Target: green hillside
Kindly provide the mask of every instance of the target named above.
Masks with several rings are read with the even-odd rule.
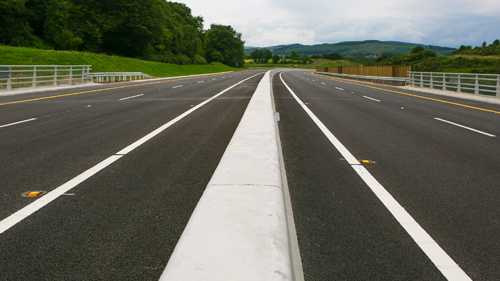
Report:
[[[375,57],[384,54],[391,57],[410,53],[411,49],[417,46],[422,46],[427,50],[435,51],[437,55],[449,55],[456,49],[452,48],[432,46],[428,46],[416,44],[399,42],[387,42],[372,40],[366,41],[358,41],[344,42],[333,44],[321,44],[309,46],[297,44],[276,46],[272,47],[260,48],[271,50],[273,54],[284,56],[285,55],[290,55],[292,50],[296,52],[300,55],[318,55],[332,53],[337,53],[347,58],[352,57],[367,57],[371,56]],[[257,48],[249,48],[244,51],[247,55]]]
[[[215,63],[207,65],[180,65],[148,61],[143,60],[83,52],[45,50],[17,47],[4,46],[0,45],[0,65],[92,65],[92,72],[142,72],[157,77],[168,77],[186,75],[212,73],[237,70],[220,63]]]

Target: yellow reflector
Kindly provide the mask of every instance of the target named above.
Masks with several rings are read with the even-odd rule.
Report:
[[[47,193],[46,191],[27,191],[29,192],[25,192],[21,195],[24,197],[39,197]]]

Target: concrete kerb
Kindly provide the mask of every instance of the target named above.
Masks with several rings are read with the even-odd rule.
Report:
[[[160,279],[164,280],[293,280],[291,255],[282,179],[280,159],[272,104],[270,72],[267,72],[259,84],[215,172],[190,219]]]
[[[277,123],[276,130],[278,152],[280,157],[281,174],[282,178],[283,193],[287,218],[288,231],[290,246],[289,244],[292,266],[293,281],[305,281],[304,276],[303,269],[295,224],[294,221],[293,211],[287,178],[281,142],[279,132],[279,123]],[[274,114],[277,114],[279,120],[279,112],[276,112],[272,82],[270,89],[272,100],[272,106]],[[271,80],[275,75],[287,69],[278,69],[271,72]],[[275,119],[276,122],[280,121]]]

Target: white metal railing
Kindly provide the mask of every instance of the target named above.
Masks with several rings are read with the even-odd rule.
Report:
[[[152,79],[153,77],[149,75],[145,74],[141,72],[102,72],[100,73],[89,73],[89,76],[92,81],[100,83],[105,82],[130,81],[134,80],[147,79]]]
[[[416,87],[422,87],[426,88],[467,93],[500,97],[500,75],[496,74],[482,74],[460,73],[448,73],[426,72],[417,72],[411,71],[409,73],[410,81],[410,85]]]
[[[410,78],[394,77],[372,76],[353,75],[349,74],[344,74],[325,72],[315,72],[315,73],[332,76],[357,80],[368,81],[374,83],[386,84],[399,85],[403,85],[408,84]]]
[[[5,89],[10,90],[14,88],[48,86],[57,86],[61,84],[71,84],[86,83],[90,82],[89,73],[91,66],[89,65],[26,65],[0,65],[0,90]]]

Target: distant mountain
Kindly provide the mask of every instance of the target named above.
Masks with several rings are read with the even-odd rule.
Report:
[[[377,57],[384,54],[390,57],[398,56],[410,53],[410,50],[417,46],[421,46],[428,50],[433,50],[439,55],[449,55],[456,49],[452,48],[418,44],[392,41],[365,40],[367,41],[351,41],[332,44],[324,43],[326,44],[309,45],[295,44],[266,47],[261,48],[251,47],[246,47],[244,52],[248,55],[256,49],[271,50],[273,54],[276,54],[281,56],[290,55],[292,50],[296,52],[300,55],[318,55],[332,53],[338,53],[345,57]]]

